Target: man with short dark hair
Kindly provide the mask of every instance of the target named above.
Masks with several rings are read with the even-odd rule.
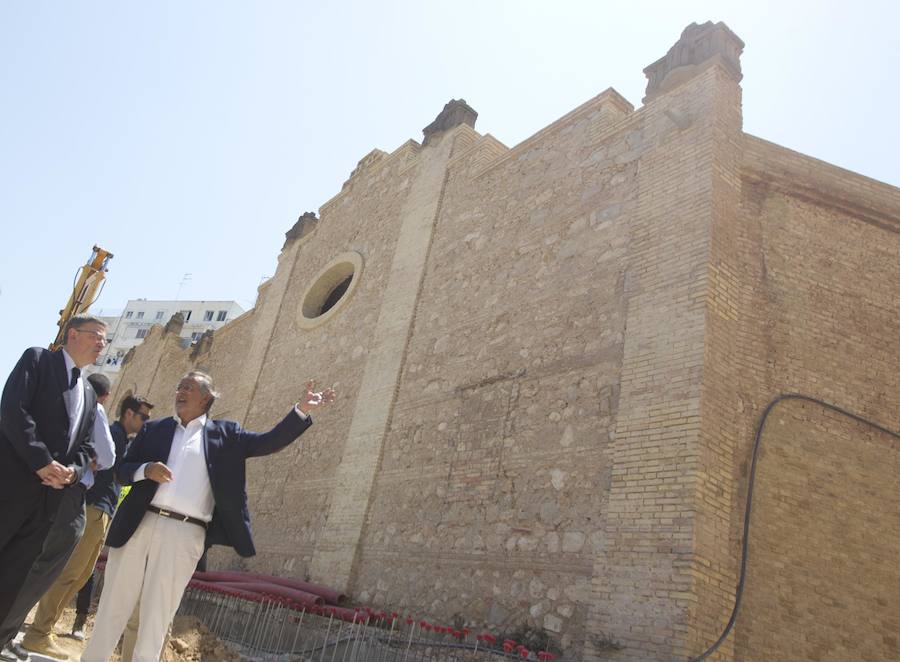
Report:
[[[107,529],[117,505],[119,486],[115,480],[114,467],[95,472],[93,485],[85,494],[86,508],[86,521],[84,533],[58,578],[40,600],[35,617],[22,642],[22,647],[29,651],[49,655],[58,659],[65,659],[65,652],[54,642],[53,627],[61,616],[64,609],[93,573],[93,569],[101,550]],[[153,406],[143,398],[127,395],[119,406],[119,418],[109,427],[115,446],[115,464],[120,463],[125,453],[128,437],[137,433],[148,419]],[[104,401],[108,397],[109,381],[102,375],[92,375],[88,377],[98,394],[98,401]],[[73,632],[83,631],[87,610],[76,615]]]
[[[26,350],[9,376],[0,399],[0,512],[4,513],[0,521],[0,622],[6,621],[34,562],[39,557],[51,526],[68,527],[79,537],[84,525],[84,489],[79,483],[94,456],[91,440],[96,414],[96,394],[81,375],[81,369],[95,361],[106,344],[106,323],[94,317],[74,316],[64,326],[64,346],[55,352],[36,347]],[[6,647],[7,637],[0,645]]]
[[[105,572],[103,589],[91,639],[81,658],[82,662],[107,662],[136,604],[140,601],[140,622],[132,662],[157,662],[171,621],[203,550],[214,544],[228,545],[244,557],[256,554],[250,528],[245,479],[247,458],[275,453],[289,445],[312,424],[309,412],[335,400],[333,389],[315,392],[313,382],[308,383],[304,394],[280,423],[266,433],[249,432],[233,421],[211,419],[207,414],[218,395],[208,374],[194,370],[183,377],[175,390],[175,417],[149,422],[131,444],[117,472],[123,482],[134,484],[119,508],[106,539],[110,549]]]
[[[29,570],[20,590],[0,626],[0,641],[11,639],[19,631],[32,607],[51,585],[63,569],[82,535],[85,517],[82,511],[79,527],[58,516],[51,526],[44,540],[41,551]],[[115,448],[103,404],[108,399],[110,384],[108,378],[94,373],[86,378],[97,396],[95,419],[92,435],[94,457],[91,464],[85,471],[79,483],[87,491],[93,484],[96,471],[111,468],[115,461]],[[19,660],[28,660],[28,650],[16,644],[10,643],[9,650],[0,654],[0,659],[5,659],[10,652]],[[41,652],[61,660],[67,659],[64,651],[53,646]]]

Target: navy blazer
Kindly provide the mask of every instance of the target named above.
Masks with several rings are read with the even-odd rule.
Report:
[[[55,460],[64,465],[74,467],[76,474],[75,485],[79,482],[93,455],[92,433],[96,409],[96,395],[86,379],[82,379],[84,391],[84,410],[74,442],[69,450],[70,422],[64,396],[69,387],[69,378],[62,350],[52,352],[42,348],[34,347],[25,351],[6,382],[0,402],[0,481],[5,491],[17,492],[21,498],[36,497],[45,489],[52,499],[59,496],[58,491],[44,486],[35,472]]]
[[[216,544],[233,547],[239,555],[246,557],[256,554],[251,531],[246,489],[246,458],[266,455],[276,452],[289,445],[313,423],[309,416],[305,421],[293,411],[267,433],[256,433],[245,430],[236,422],[208,419],[202,433],[208,473],[214,498],[213,517],[207,529],[206,548]],[[134,473],[146,462],[167,462],[177,423],[174,417],[148,421],[129,446],[124,458],[117,470],[117,477],[122,484],[132,485],[131,490],[119,506],[108,533],[105,543],[112,547],[121,547],[127,542],[138,526],[154,496],[159,484],[149,479],[133,482]]]

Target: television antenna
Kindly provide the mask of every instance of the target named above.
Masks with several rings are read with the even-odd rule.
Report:
[[[192,280],[192,273],[185,273],[182,278],[179,284],[178,290],[175,299],[176,301],[179,300],[180,294],[183,287],[186,283]]]

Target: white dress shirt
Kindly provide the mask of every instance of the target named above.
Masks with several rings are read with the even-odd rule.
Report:
[[[114,465],[116,457],[115,445],[112,437],[104,407],[98,402],[96,408],[96,414],[92,434],[93,443],[98,471],[108,469]],[[94,484],[94,471],[88,466],[85,470],[81,481],[88,489]]]
[[[83,376],[79,375],[78,379],[75,386],[67,390],[64,394],[64,400],[66,405],[70,423],[69,432],[69,440],[68,449],[71,450],[76,438],[84,407],[84,389]],[[72,369],[77,367],[74,361],[64,348],[62,351],[66,367],[66,381],[67,385],[71,383]]]
[[[159,485],[151,504],[157,507],[193,517],[209,522],[212,518],[214,499],[207,469],[202,432],[208,417],[204,414],[183,426],[176,415],[176,426],[169,455],[165,463],[172,473],[172,481]],[[134,474],[133,481],[137,482],[145,479],[145,469],[149,463],[145,463]]]
[[[160,484],[151,503],[156,507],[197,518],[207,522],[211,521],[214,507],[214,499],[207,469],[202,432],[208,417],[204,414],[183,426],[178,416],[175,416],[176,426],[169,455],[165,463],[172,473],[172,481]],[[145,463],[135,471],[132,481],[136,482],[146,479],[145,470],[150,463]],[[303,420],[309,417],[297,404],[294,408],[295,413]]]

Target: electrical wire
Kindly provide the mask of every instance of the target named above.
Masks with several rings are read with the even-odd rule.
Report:
[[[101,283],[100,288],[93,300],[86,305],[83,309],[89,309],[91,305],[93,305],[99,298],[104,288],[107,281],[104,279]]]
[[[702,653],[689,659],[688,662],[700,662],[716,651],[727,638],[734,626],[741,606],[746,579],[753,494],[757,468],[758,451],[767,419],[777,404],[787,400],[800,400],[816,404],[900,440],[900,433],[891,430],[875,422],[837,406],[814,397],[796,393],[785,393],[777,396],[769,402],[760,418],[752,450],[747,497],[745,508],[740,570],[733,609],[729,620],[719,638],[707,649]]]

